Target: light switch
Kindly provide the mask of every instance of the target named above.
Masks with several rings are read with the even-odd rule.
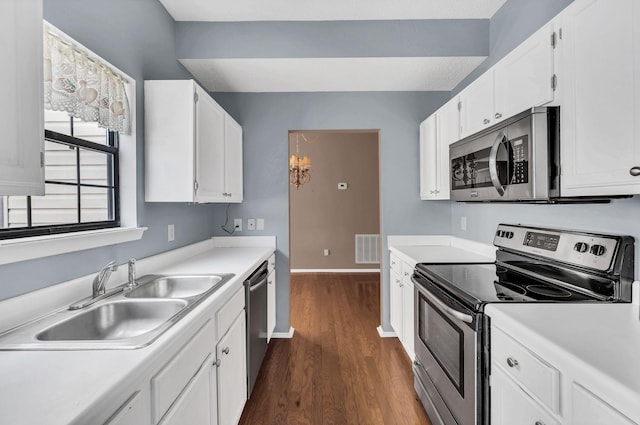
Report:
[[[264,218],[258,218],[256,222],[256,230],[264,230],[265,226],[265,222]]]

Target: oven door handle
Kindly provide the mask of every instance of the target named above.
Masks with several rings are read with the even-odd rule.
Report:
[[[501,197],[505,192],[504,187],[501,183],[498,175],[497,160],[498,151],[503,143],[508,143],[508,140],[504,132],[500,131],[494,142],[490,152],[489,159],[489,171],[491,180],[493,185]]]
[[[425,288],[422,290],[420,290],[428,299],[441,309],[457,319],[463,322],[468,323],[473,323],[473,317],[470,315],[461,312],[447,305],[442,301]]]

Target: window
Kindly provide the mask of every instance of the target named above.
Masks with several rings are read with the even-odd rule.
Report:
[[[45,196],[2,196],[2,226],[0,230],[0,239],[4,239],[116,227],[120,225],[118,187],[118,133],[100,128],[96,122],[87,122],[70,117],[67,113],[45,110]]]

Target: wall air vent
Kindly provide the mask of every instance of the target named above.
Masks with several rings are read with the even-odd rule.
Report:
[[[380,235],[376,234],[355,234],[355,252],[356,264],[380,264]]]

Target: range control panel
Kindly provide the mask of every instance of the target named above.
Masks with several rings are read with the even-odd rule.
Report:
[[[494,245],[500,247],[526,254],[533,254],[554,260],[603,271],[607,270],[611,267],[619,245],[619,238],[612,236],[592,234],[574,231],[536,228],[516,225],[508,225],[500,224],[497,229],[494,239]]]

